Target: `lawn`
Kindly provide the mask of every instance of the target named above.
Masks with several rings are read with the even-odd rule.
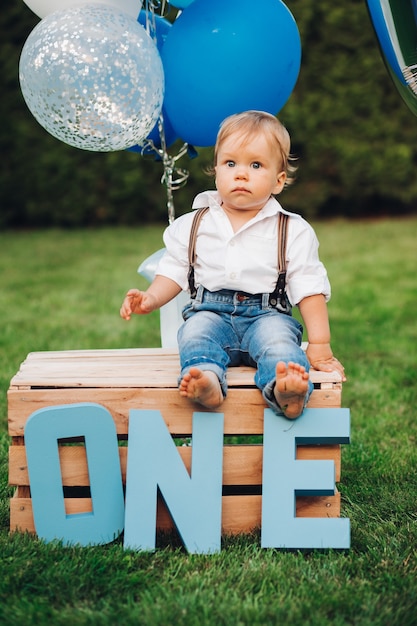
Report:
[[[124,294],[129,286],[145,286],[147,281],[136,273],[140,262],[161,247],[162,227],[107,228],[99,230],[11,232],[0,233],[1,308],[0,364],[0,623],[9,626],[34,624],[73,625],[266,625],[342,625],[411,626],[417,623],[417,431],[416,419],[417,363],[417,288],[416,267],[417,217],[354,222],[340,220],[314,223],[321,245],[321,255],[330,276],[334,295],[329,303],[333,349],[346,368],[348,379],[344,386],[342,405],[351,409],[351,444],[342,447],[342,515],[351,519],[351,549],[346,551],[283,551],[260,548],[259,535],[224,539],[222,552],[214,555],[189,555],[181,546],[163,539],[154,553],[140,553],[124,550],[121,539],[107,546],[65,548],[57,544],[45,544],[30,535],[9,534],[8,502],[13,490],[7,485],[7,414],[6,393],[10,380],[29,351],[159,346],[159,313],[125,322],[117,314]]]

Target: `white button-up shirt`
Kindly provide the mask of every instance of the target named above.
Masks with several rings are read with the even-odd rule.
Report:
[[[199,226],[196,247],[195,282],[196,286],[201,284],[210,291],[226,289],[251,293],[270,293],[275,289],[278,273],[278,223],[277,216],[279,211],[289,215],[287,247],[286,251],[287,271],[286,291],[291,304],[296,305],[307,296],[323,294],[328,301],[331,292],[326,270],[318,256],[319,243],[312,227],[299,215],[285,211],[273,196],[257,214],[235,233],[226,214],[220,204],[221,200],[217,191],[206,191],[195,197],[193,209],[209,206],[210,210],[204,216]],[[167,277],[174,281],[184,290],[188,290],[188,251],[190,231],[194,215],[193,211],[177,218],[164,232],[165,253],[158,265],[156,273]]]

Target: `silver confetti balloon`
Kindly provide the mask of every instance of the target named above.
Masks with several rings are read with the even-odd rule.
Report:
[[[67,144],[82,149],[101,152],[123,150],[142,141],[154,127],[161,112],[164,93],[164,79],[162,63],[155,43],[142,26],[131,16],[113,7],[102,4],[85,4],[52,13],[42,20],[30,34],[22,50],[19,69],[20,84],[26,104],[35,118],[50,134]]]
[[[25,4],[38,16],[42,18],[58,10],[66,9],[75,5],[81,4],[81,0],[24,0]],[[138,17],[142,4],[142,0],[99,0],[103,4],[107,4],[117,8],[122,11],[131,15],[135,18]]]

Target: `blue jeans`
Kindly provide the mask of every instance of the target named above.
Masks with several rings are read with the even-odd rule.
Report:
[[[228,367],[244,364],[257,369],[254,380],[256,385],[261,391],[266,402],[275,412],[282,413],[273,393],[276,376],[276,366],[278,361],[299,363],[309,370],[309,362],[301,345],[303,329],[300,323],[291,316],[280,312],[269,304],[269,294],[260,294],[252,295],[226,290],[210,292],[199,286],[195,300],[191,300],[183,309],[184,322],[178,332],[178,340],[181,369],[180,379],[194,366],[200,369],[213,371],[219,379],[224,398],[227,393],[226,371]],[[307,398],[314,388],[310,380]]]

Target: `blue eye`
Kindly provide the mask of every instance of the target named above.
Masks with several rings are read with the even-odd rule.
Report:
[[[228,160],[226,163],[227,166],[229,167],[233,167],[235,166],[235,162],[232,160]]]
[[[261,167],[261,163],[259,162],[255,162],[251,164],[254,169],[260,169]]]

